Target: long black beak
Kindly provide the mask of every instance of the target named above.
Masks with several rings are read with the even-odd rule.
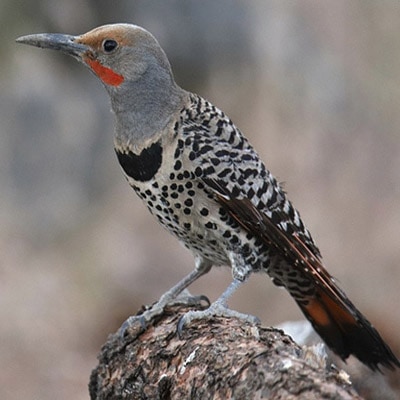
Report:
[[[65,34],[49,33],[44,33],[40,34],[35,34],[19,37],[16,42],[34,46],[42,48],[46,48],[60,51],[75,57],[81,59],[82,55],[89,50],[88,46],[78,42],[79,36],[74,36]]]

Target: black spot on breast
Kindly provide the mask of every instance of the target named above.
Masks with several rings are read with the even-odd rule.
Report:
[[[153,178],[161,166],[162,160],[162,147],[159,141],[145,149],[138,155],[134,154],[133,152],[123,153],[116,150],[116,153],[120,164],[127,175],[136,181],[145,182]]]

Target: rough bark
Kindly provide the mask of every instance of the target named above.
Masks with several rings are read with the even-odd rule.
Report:
[[[129,329],[123,338],[116,334],[109,336],[98,357],[100,363],[92,372],[89,387],[91,399],[203,399],[308,399],[361,399],[354,390],[345,375],[336,369],[325,366],[325,359],[312,349],[301,348],[280,330],[252,325],[233,318],[213,318],[208,320],[194,321],[184,329],[183,337],[179,338],[176,332],[176,327],[180,316],[189,309],[182,306],[173,306],[145,329],[139,324]]]

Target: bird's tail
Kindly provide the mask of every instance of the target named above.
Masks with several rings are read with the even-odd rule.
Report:
[[[373,370],[379,370],[380,365],[393,369],[400,366],[399,361],[374,327],[350,301],[341,290],[336,292],[339,298],[334,298],[326,293],[326,291],[317,287],[316,289],[315,296],[306,302],[298,301],[297,302],[303,313],[312,324],[315,330],[333,351],[337,353],[344,361],[351,353]]]

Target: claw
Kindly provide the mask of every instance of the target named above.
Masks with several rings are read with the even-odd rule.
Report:
[[[184,326],[186,322],[185,319],[186,313],[179,318],[179,320],[177,326],[176,332],[179,339],[179,340],[183,340],[183,336],[182,335]]]
[[[148,324],[145,317],[144,318],[144,314],[140,314],[142,315],[131,316],[126,319],[122,324],[118,331],[118,335],[122,338],[125,337],[127,330],[134,326],[136,324],[140,324],[141,328],[146,331]]]

